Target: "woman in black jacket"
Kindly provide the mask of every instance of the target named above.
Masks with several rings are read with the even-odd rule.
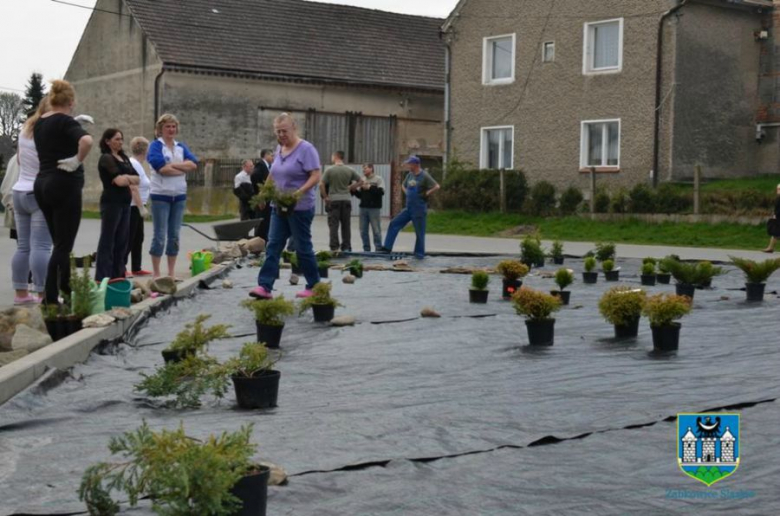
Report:
[[[762,251],[768,253],[774,253],[775,248],[780,231],[780,184],[778,184],[776,194],[777,192],[777,196],[775,200],[774,210],[774,214],[772,218],[774,219],[774,231],[771,235],[770,241],[768,247]]]

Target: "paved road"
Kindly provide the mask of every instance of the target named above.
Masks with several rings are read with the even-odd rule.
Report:
[[[513,254],[519,253],[519,240],[515,238],[492,238],[439,235],[428,235],[426,244],[429,251],[447,252]],[[618,256],[627,258],[660,257],[673,253],[680,255],[684,259],[706,259],[714,261],[727,261],[729,254],[759,260],[764,259],[768,256],[759,252],[664,246],[648,246],[620,244],[616,246]],[[10,264],[15,248],[15,242],[9,238],[7,229],[0,227],[0,276],[0,307],[10,306],[13,298],[13,292],[10,282],[11,271]],[[74,250],[76,255],[88,254],[96,250],[100,227],[100,220],[83,220]],[[182,227],[182,246],[183,252],[210,247],[213,243],[189,229]],[[313,238],[316,249],[328,249],[328,231],[326,217],[317,216],[313,226]],[[569,255],[582,256],[595,245],[591,242],[568,242],[563,244],[565,253]],[[401,233],[394,250],[411,252],[414,245],[414,233]],[[352,238],[353,249],[360,250],[361,246],[357,219],[353,219]],[[151,224],[147,223],[145,230],[146,235],[145,248],[147,249],[152,230]],[[209,224],[194,224],[207,234],[212,234]],[[144,268],[150,268],[148,257],[144,257]],[[185,265],[183,265],[178,273],[186,274]],[[388,221],[384,220],[383,231],[386,229]]]

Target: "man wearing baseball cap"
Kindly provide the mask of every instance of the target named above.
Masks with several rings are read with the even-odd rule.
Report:
[[[402,189],[406,197],[406,207],[391,222],[388,229],[383,247],[378,251],[386,253],[391,252],[396,239],[399,232],[411,222],[415,228],[416,238],[414,253],[415,257],[422,259],[425,255],[425,240],[427,209],[428,198],[441,187],[426,171],[422,170],[420,157],[412,156],[405,161],[409,171],[402,184]]]

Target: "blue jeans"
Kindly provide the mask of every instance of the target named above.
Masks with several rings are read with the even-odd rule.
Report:
[[[171,202],[152,199],[151,204],[153,223],[153,236],[150,249],[150,255],[157,257],[161,257],[165,251],[166,256],[178,256],[179,252],[179,236],[185,210],[186,206],[186,199]]]
[[[14,214],[17,230],[17,250],[12,259],[12,281],[14,290],[27,290],[29,286],[28,282],[30,270],[32,272],[34,292],[42,293],[44,290],[48,265],[52,249],[52,239],[43,213],[39,208],[33,192],[21,192],[13,191],[13,198]]]
[[[294,211],[291,215],[284,217],[278,215],[275,208],[272,213],[269,234],[269,238],[266,248],[266,257],[263,265],[258,275],[258,284],[270,293],[277,277],[279,269],[279,262],[282,251],[289,238],[293,236],[298,263],[307,281],[306,288],[311,289],[315,285],[320,282],[320,278],[312,245],[311,228],[314,216],[314,209],[303,211]]]
[[[374,243],[375,251],[382,247],[381,224],[381,208],[360,208],[360,232],[364,251],[370,252],[371,248],[369,236],[369,225],[370,225]]]
[[[410,221],[414,227],[416,235],[416,240],[414,248],[414,255],[418,258],[424,258],[425,254],[425,243],[426,221],[427,211],[415,210],[413,211],[407,208],[401,212],[391,221],[386,235],[384,247],[387,249],[392,250],[394,244],[398,234]]]

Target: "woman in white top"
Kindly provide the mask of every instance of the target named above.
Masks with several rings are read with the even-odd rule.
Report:
[[[130,161],[140,180],[138,187],[131,187],[133,199],[131,204],[130,225],[130,237],[125,262],[130,256],[131,260],[130,272],[134,276],[145,276],[153,274],[141,267],[144,236],[144,220],[148,214],[146,206],[150,195],[150,181],[143,166],[149,146],[149,141],[142,137],[134,137],[131,142],[131,156]]]
[[[36,111],[25,123],[19,135],[17,157],[19,168],[19,178],[13,187],[13,203],[17,232],[17,250],[12,259],[12,281],[15,292],[14,304],[30,304],[40,302],[39,296],[31,295],[28,281],[32,270],[33,287],[32,291],[40,295],[44,292],[47,270],[52,248],[52,239],[44,216],[37,203],[33,192],[35,180],[39,171],[39,160],[33,136],[33,127],[42,114],[51,110],[46,96],[40,103]]]

